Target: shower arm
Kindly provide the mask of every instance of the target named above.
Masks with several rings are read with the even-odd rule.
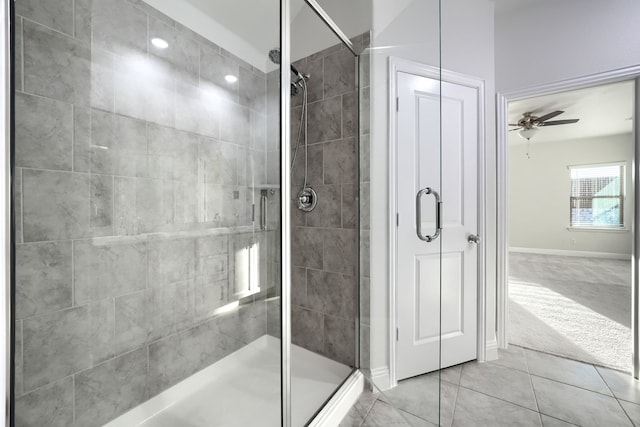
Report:
[[[290,66],[291,72],[295,74],[298,78],[303,78],[304,80],[305,76],[292,64]]]

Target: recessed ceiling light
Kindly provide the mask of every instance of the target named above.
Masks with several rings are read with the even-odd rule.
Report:
[[[152,44],[156,47],[160,49],[164,49],[168,48],[169,45],[168,42],[161,38],[155,37],[151,39]]]
[[[225,79],[228,83],[234,83],[239,79],[236,76],[232,75],[227,75],[226,74]]]

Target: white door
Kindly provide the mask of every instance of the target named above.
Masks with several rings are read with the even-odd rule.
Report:
[[[477,315],[478,251],[477,244],[469,241],[469,236],[476,236],[478,231],[478,88],[445,82],[412,74],[397,72],[397,199],[398,213],[397,236],[397,312],[396,379],[403,379],[475,359],[477,355]],[[441,198],[441,234],[429,242],[419,239],[417,234],[420,226],[422,235],[436,235],[436,192]],[[417,212],[417,194],[424,188],[430,188],[432,192],[424,192],[419,200],[421,212]]]

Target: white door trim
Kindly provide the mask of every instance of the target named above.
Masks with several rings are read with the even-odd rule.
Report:
[[[640,65],[601,73],[570,79],[510,92],[497,93],[496,103],[497,113],[496,117],[497,153],[497,244],[496,248],[497,264],[497,308],[496,331],[499,348],[506,348],[508,344],[507,332],[508,322],[508,255],[509,245],[507,223],[508,225],[508,132],[507,128],[508,120],[508,102],[566,91],[573,90],[634,79],[640,77]],[[634,341],[634,353],[633,357],[634,375],[637,379],[640,368],[640,355],[638,349],[638,268],[633,268],[633,275],[632,290],[633,310],[632,333]],[[640,185],[634,185],[634,191],[636,203],[633,217],[634,243],[632,257],[634,266],[638,266],[640,251],[640,233],[635,232],[639,219]],[[634,150],[634,180],[638,183],[640,159],[640,153],[638,139],[640,131],[638,120],[638,107],[635,113]],[[636,107],[640,100],[636,99]]]
[[[388,232],[389,242],[389,351],[388,355],[389,365],[389,379],[390,387],[397,386],[396,365],[397,292],[397,229],[396,225],[398,208],[397,199],[397,118],[396,114],[397,98],[397,72],[403,72],[478,89],[478,233],[482,239],[478,246],[478,308],[477,312],[478,361],[485,361],[487,344],[486,340],[485,255],[486,241],[485,236],[486,162],[485,107],[485,84],[484,80],[412,61],[395,57],[389,57],[388,77],[389,81],[389,156],[389,198],[388,202],[389,210]]]

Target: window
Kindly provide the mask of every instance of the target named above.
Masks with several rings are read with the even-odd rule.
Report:
[[[624,174],[624,164],[618,163],[614,164],[608,164],[584,166],[570,166],[571,184],[570,207],[570,227],[598,228],[607,228],[612,229],[624,227],[624,199],[625,195]]]

